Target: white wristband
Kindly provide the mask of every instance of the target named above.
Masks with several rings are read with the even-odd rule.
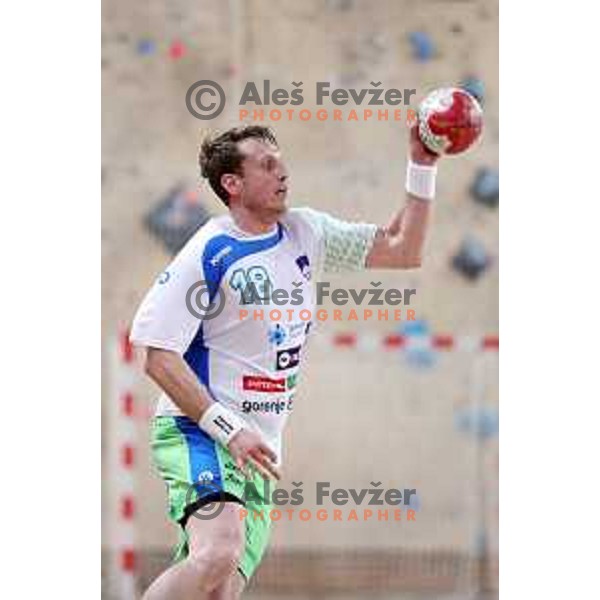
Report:
[[[432,200],[435,196],[435,189],[437,169],[437,165],[421,165],[409,160],[407,165],[406,178],[406,191],[412,195],[425,200]]]
[[[204,412],[198,424],[210,437],[222,445],[226,447],[233,437],[243,428],[247,427],[243,420],[237,416],[231,411],[218,402],[213,402]]]

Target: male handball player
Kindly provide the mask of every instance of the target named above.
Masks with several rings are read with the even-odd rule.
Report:
[[[281,436],[290,408],[309,324],[299,318],[300,311],[314,309],[314,283],[322,273],[368,268],[413,269],[420,266],[434,196],[437,157],[425,148],[413,127],[410,138],[404,207],[398,209],[387,226],[347,222],[315,209],[287,207],[288,171],[271,129],[255,125],[231,129],[203,143],[200,154],[201,173],[228,209],[227,214],[212,219],[203,225],[155,282],[138,309],[130,337],[135,344],[146,348],[145,371],[163,390],[152,425],[152,449],[154,461],[167,486],[170,518],[180,525],[181,538],[175,563],[156,579],[144,595],[145,600],[237,599],[261,560],[269,539],[270,519],[252,519],[251,510],[268,508],[269,499],[262,498],[262,505],[247,501],[248,516],[242,520],[239,512],[248,478],[262,484],[261,477],[280,479]],[[267,320],[239,319],[239,309],[248,290],[281,289],[291,291],[302,282],[302,303],[294,305],[292,318],[275,326]],[[204,298],[211,302],[223,301],[220,312],[206,317],[189,305],[189,292],[204,285]],[[216,502],[221,510],[213,519],[192,518],[204,504]]]

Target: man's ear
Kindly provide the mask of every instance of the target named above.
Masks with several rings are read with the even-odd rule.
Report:
[[[243,183],[242,178],[238,175],[229,173],[222,175],[221,180],[221,184],[224,189],[228,192],[229,196],[238,196],[241,194],[243,187]]]

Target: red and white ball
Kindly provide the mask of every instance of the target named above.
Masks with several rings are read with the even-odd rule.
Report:
[[[464,152],[473,146],[481,135],[483,126],[483,113],[481,107],[475,98],[467,92],[458,88],[440,88],[430,93],[419,105],[417,113],[418,117],[419,137],[428,149],[439,155],[455,155]]]

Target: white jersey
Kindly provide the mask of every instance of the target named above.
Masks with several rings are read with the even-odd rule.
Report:
[[[212,219],[200,229],[159,277],[142,302],[133,322],[131,338],[136,345],[166,349],[180,353],[213,399],[222,403],[259,431],[280,457],[281,451],[281,434],[292,407],[305,342],[315,308],[315,282],[321,273],[362,269],[377,229],[375,225],[341,221],[327,214],[306,208],[289,209],[270,233],[257,236],[249,235],[238,228],[229,214]],[[164,393],[157,406],[157,415],[181,415],[180,411]],[[268,314],[275,309],[281,311],[281,320],[271,321]],[[210,301],[214,303],[214,312],[203,311]]]

